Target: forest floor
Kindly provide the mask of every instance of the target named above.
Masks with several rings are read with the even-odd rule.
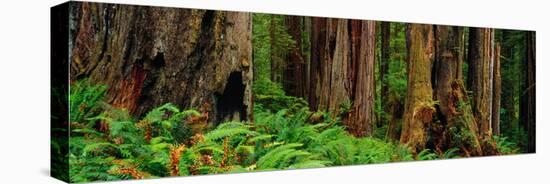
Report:
[[[257,85],[254,109],[254,123],[234,121],[220,123],[216,126],[208,126],[203,113],[192,109],[182,110],[171,104],[166,104],[150,111],[144,117],[136,119],[123,109],[114,108],[101,101],[106,89],[106,86],[94,86],[83,80],[71,86],[71,119],[68,160],[71,182],[82,182],[102,180],[134,179],[239,172],[306,168],[419,160],[429,160],[461,157],[458,149],[451,149],[439,154],[427,149],[414,156],[406,146],[377,137],[355,137],[349,134],[338,118],[333,118],[327,113],[310,111],[307,103],[303,99],[284,95],[283,91],[275,85]],[[504,140],[499,143],[499,149],[514,154],[518,148]],[[51,143],[61,152],[63,148],[55,142]]]

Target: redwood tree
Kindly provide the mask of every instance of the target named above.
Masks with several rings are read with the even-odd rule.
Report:
[[[500,45],[496,44],[493,57],[493,74],[492,72],[493,78],[493,83],[492,88],[493,86],[492,107],[492,127],[493,135],[500,135],[500,120],[501,98],[501,80],[501,70],[500,57],[501,49]]]
[[[381,31],[380,29],[381,35],[381,44],[380,49],[381,47],[380,69],[379,74],[380,72],[381,88],[381,95],[382,109],[387,112],[388,111],[387,106],[388,108],[388,104],[385,102],[388,102],[388,95],[389,97],[388,88],[388,83],[386,79],[386,73],[387,75],[389,69],[390,55],[390,23],[388,22],[381,22]]]
[[[348,80],[351,91],[349,94],[352,103],[349,115],[349,120],[344,122],[352,134],[358,136],[372,135],[374,126],[375,116],[374,108],[375,108],[374,100],[375,96],[375,79],[374,75],[375,59],[375,39],[376,35],[375,30],[375,21],[364,21],[352,20],[351,24],[352,46],[351,52],[352,54],[352,58],[349,77],[352,80]]]
[[[469,37],[468,60],[469,61],[468,86],[472,93],[472,106],[475,120],[479,129],[478,136],[482,145],[484,154],[488,154],[492,155],[495,151],[495,147],[492,141],[492,116],[493,84],[493,74],[494,64],[493,60],[494,50],[494,33],[493,29],[487,28],[470,28]]]
[[[534,31],[529,31],[531,32],[527,32],[526,54],[526,58],[523,71],[524,77],[524,87],[521,91],[521,102],[523,111],[520,115],[520,118],[522,121],[524,129],[527,130],[527,152],[532,153],[536,153],[536,116],[535,118],[536,110],[536,46],[536,35]]]
[[[453,147],[459,147],[467,155],[481,155],[482,151],[477,136],[478,129],[469,104],[462,77],[463,50],[459,49],[464,43],[464,28],[451,26],[435,26],[435,48],[436,52],[435,56],[434,73],[434,100],[438,101],[437,109],[439,120],[439,124],[432,125],[432,137],[436,151],[441,152],[446,149]],[[460,135],[469,135],[467,136],[458,136]]]
[[[311,84],[309,101],[312,109],[330,112],[334,116],[341,116],[345,125],[350,133],[356,136],[367,136],[372,135],[373,130],[374,114],[374,76],[375,24],[373,21],[365,21],[338,19],[312,18],[311,47]]]
[[[413,153],[417,153],[424,149],[428,138],[426,129],[432,121],[432,116],[435,111],[434,104],[432,97],[432,87],[431,78],[434,49],[434,39],[433,26],[424,24],[408,24],[406,29],[408,54],[407,59],[407,65],[408,79],[407,83],[408,87],[405,105],[405,110],[403,118],[403,123],[400,142],[407,145],[412,149]]]
[[[306,77],[307,73],[306,68],[306,64],[301,50],[302,46],[302,21],[303,17],[297,16],[284,16],[285,23],[288,33],[292,38],[295,43],[291,50],[286,54],[286,66],[283,75],[283,86],[285,90],[289,95],[301,97],[305,97],[307,87],[306,82],[307,84]]]
[[[89,78],[94,82],[109,85],[109,90],[106,96],[106,102],[116,107],[128,109],[134,116],[139,116],[160,105],[170,102],[184,108],[192,108],[202,109],[209,117],[208,122],[216,122],[233,119],[248,119],[252,114],[252,101],[251,18],[250,13],[198,10],[157,7],[120,5],[83,2],[75,4],[73,11],[74,24],[71,33],[73,37],[71,41],[71,80]]]

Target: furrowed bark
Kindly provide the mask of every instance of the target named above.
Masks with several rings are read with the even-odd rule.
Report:
[[[352,86],[351,96],[352,108],[349,114],[350,120],[344,122],[347,126],[349,131],[356,136],[372,136],[375,117],[374,107],[375,87],[374,66],[375,68],[375,48],[376,41],[375,22],[371,21],[358,21],[352,20],[351,26],[352,28],[352,64],[350,70],[352,75],[350,76],[351,80],[349,86]]]
[[[501,98],[501,72],[500,55],[501,49],[500,45],[496,45],[495,50],[494,58],[493,60],[494,64],[493,73],[493,84],[492,117],[492,127],[493,135],[500,135],[500,120]]]
[[[522,105],[523,103],[525,108],[521,118],[527,131],[527,153],[535,153],[536,151],[536,112],[536,48],[536,34],[533,30],[527,33],[527,39],[526,60],[524,77],[525,83],[525,88],[522,90],[521,95]]]
[[[306,91],[306,77],[305,79],[307,73],[306,69],[306,65],[301,51],[302,45],[302,17],[296,16],[285,16],[285,25],[289,34],[296,43],[293,49],[287,54],[286,59],[287,64],[283,76],[283,86],[286,92],[290,95],[300,97],[305,97]]]
[[[310,106],[315,110],[330,112],[333,117],[340,116],[349,133],[355,136],[368,136],[372,135],[374,118],[374,60],[375,38],[375,23],[371,21],[367,21],[336,19],[312,18],[312,38],[311,45],[312,49],[311,64],[311,77]]]
[[[435,111],[433,106],[431,76],[434,51],[434,35],[432,25],[416,24],[408,24],[406,32],[407,34],[407,44],[408,54],[407,58],[408,86],[402,130],[400,142],[409,146],[414,154],[418,153],[424,149],[427,141],[426,127],[432,122],[432,116]]]
[[[472,108],[477,125],[479,129],[478,136],[483,149],[483,154],[492,155],[496,152],[496,147],[494,142],[492,139],[492,103],[493,93],[492,76],[494,47],[493,30],[489,28],[470,28],[468,61],[469,59],[469,73],[468,82],[470,89],[472,92],[473,103]]]
[[[79,15],[75,23],[77,28],[71,55],[71,80],[88,77],[94,82],[109,85],[106,101],[113,106],[126,109],[136,116],[140,116],[157,106],[170,102],[184,108],[202,108],[210,114],[209,123],[232,119],[245,120],[252,115],[252,101],[251,18],[250,13],[214,11],[157,7],[120,5],[95,3],[78,3]]]
[[[449,148],[454,147],[461,148],[466,156],[474,156],[481,155],[482,151],[477,136],[478,129],[464,88],[462,76],[462,50],[458,49],[464,44],[463,27],[441,26],[435,26],[435,46],[436,52],[434,68],[434,99],[438,101],[437,112],[440,124],[435,123],[432,127],[432,139],[436,151],[441,152]]]

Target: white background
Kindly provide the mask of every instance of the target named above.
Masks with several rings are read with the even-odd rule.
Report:
[[[550,67],[546,61],[550,59],[545,51],[549,50],[549,16],[550,6],[542,0],[489,1],[477,0],[371,0],[374,2],[342,0],[154,0],[110,0],[104,2],[112,2],[168,6],[292,14],[413,22],[432,23],[472,26],[482,26],[537,30],[537,153],[526,155],[416,162],[340,167],[287,171],[282,171],[224,175],[186,177],[110,183],[236,183],[376,183],[493,183],[549,183],[549,130],[546,104],[550,104],[548,92],[550,73],[545,73]],[[0,11],[0,183],[63,183],[49,177],[49,78],[50,58],[49,7],[64,2],[59,0],[21,1],[11,1],[1,1]]]

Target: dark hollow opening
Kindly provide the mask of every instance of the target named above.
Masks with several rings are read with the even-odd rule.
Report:
[[[223,93],[223,94],[217,96],[216,113],[217,111],[217,120],[220,122],[234,120],[239,121],[245,119],[246,112],[245,107],[243,103],[244,96],[245,86],[242,81],[242,77],[240,72],[232,72],[229,77]]]
[[[136,115],[139,116],[143,115],[150,110],[156,106],[162,105],[156,96],[155,86],[158,84],[158,80],[165,65],[165,59],[163,53],[159,53],[152,59],[142,59],[136,62],[141,71],[146,73],[146,75],[142,75],[144,78],[137,80],[140,81],[141,79],[142,83],[138,87],[140,88],[139,92],[139,96],[136,103]]]

